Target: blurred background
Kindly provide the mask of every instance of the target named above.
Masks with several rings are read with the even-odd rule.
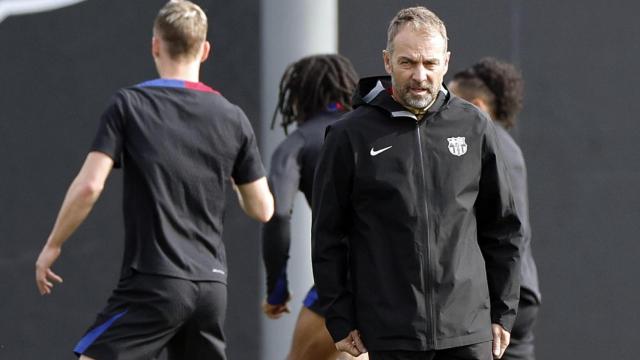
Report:
[[[400,8],[420,4],[434,10],[447,24],[451,54],[450,75],[487,55],[517,64],[525,79],[525,106],[513,135],[521,146],[528,165],[533,247],[544,297],[537,329],[537,359],[638,359],[633,347],[640,339],[640,287],[637,279],[640,250],[640,162],[637,87],[639,82],[640,28],[636,18],[640,5],[634,2],[585,0],[555,1],[496,0],[492,1],[272,0],[217,1],[196,0],[209,15],[213,57],[203,66],[201,79],[244,109],[254,126],[266,165],[283,131],[269,129],[279,79],[286,65],[308,54],[337,51],[351,59],[361,76],[383,74],[382,57],[388,23]],[[94,212],[67,244],[55,268],[66,280],[50,297],[39,297],[34,282],[34,262],[50,230],[67,188],[84,160],[102,112],[116,89],[157,77],[149,51],[153,18],[165,1],[95,0],[0,0],[0,359],[71,359],[71,349],[103,306],[117,280],[122,253],[121,172],[114,171]],[[264,289],[258,225],[242,215],[232,195],[228,193],[225,235],[230,271],[227,329],[229,359],[281,360],[286,355],[297,310],[311,282],[308,255],[308,212],[299,211],[290,273],[294,295],[294,311],[283,320],[269,321],[260,312]],[[297,211],[307,206],[298,200]]]

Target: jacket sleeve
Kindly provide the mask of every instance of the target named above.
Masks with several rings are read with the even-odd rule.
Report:
[[[522,241],[522,231],[521,222],[517,213],[509,177],[493,124],[488,120],[483,146],[482,165],[479,193],[475,206],[476,210],[479,245],[485,261],[491,304],[491,313],[492,323],[502,325],[507,331],[511,331],[514,323],[519,299],[520,285],[520,249]]]
[[[291,217],[294,201],[299,188],[300,180],[300,171],[299,158],[300,152],[304,145],[304,139],[295,132],[281,143],[272,156],[268,180],[275,204],[275,211],[270,221],[262,226],[262,246],[263,260],[265,265],[267,278],[267,302],[272,305],[285,304],[289,297],[288,282],[286,269],[291,241]]]
[[[353,297],[348,284],[349,255],[348,234],[352,213],[350,204],[354,163],[354,155],[346,132],[342,129],[329,129],[316,168],[313,192],[312,214],[313,218],[312,231],[312,256],[314,279],[321,302],[329,304],[326,315],[326,326],[335,342],[342,340],[355,328]]]

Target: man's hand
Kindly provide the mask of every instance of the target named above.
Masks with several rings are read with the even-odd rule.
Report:
[[[274,305],[270,304],[265,300],[262,305],[262,309],[264,313],[268,318],[273,319],[277,319],[281,317],[285,313],[290,313],[290,310],[288,306],[288,302],[290,298],[283,304],[278,304]]]
[[[63,279],[52,271],[51,267],[60,255],[61,251],[60,247],[51,246],[47,244],[42,250],[36,262],[36,269],[35,274],[36,280],[36,284],[41,295],[50,294],[54,284],[50,281],[54,281],[58,283],[62,283]]]
[[[497,324],[492,324],[493,342],[493,355],[494,359],[500,359],[503,355],[510,341],[510,333],[505,330],[501,325]]]
[[[336,349],[342,352],[346,352],[355,357],[367,352],[367,350],[364,345],[360,337],[359,331],[357,329],[351,331],[347,337],[341,340],[335,344]]]

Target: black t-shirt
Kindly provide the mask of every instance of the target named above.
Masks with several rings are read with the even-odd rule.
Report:
[[[116,167],[124,168],[124,190],[123,207],[125,230],[125,245],[122,276],[126,276],[132,269],[145,273],[170,276],[193,280],[226,281],[227,273],[224,247],[222,241],[225,192],[232,177],[237,184],[245,184],[265,176],[252,127],[242,110],[229,102],[216,91],[203,84],[169,79],[155,79],[117,92],[111,104],[104,113],[91,150],[104,153],[113,158]]]

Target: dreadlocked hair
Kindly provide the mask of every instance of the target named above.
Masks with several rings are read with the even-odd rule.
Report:
[[[468,92],[473,93],[472,96],[478,96],[483,97],[488,104],[493,114],[494,119],[501,122],[508,128],[513,127],[516,121],[516,116],[522,108],[524,91],[524,82],[520,73],[514,66],[508,63],[502,62],[494,58],[488,57],[482,59],[472,66],[454,75],[453,79],[458,85],[462,93]]]
[[[346,111],[351,110],[351,97],[357,83],[357,75],[350,61],[343,56],[334,54],[308,56],[291,64],[286,68],[279,85],[278,102],[272,118],[271,128],[273,129],[279,112],[281,116],[281,126],[288,135],[288,126],[294,123],[300,124],[316,113],[325,109],[330,105],[335,103]]]

